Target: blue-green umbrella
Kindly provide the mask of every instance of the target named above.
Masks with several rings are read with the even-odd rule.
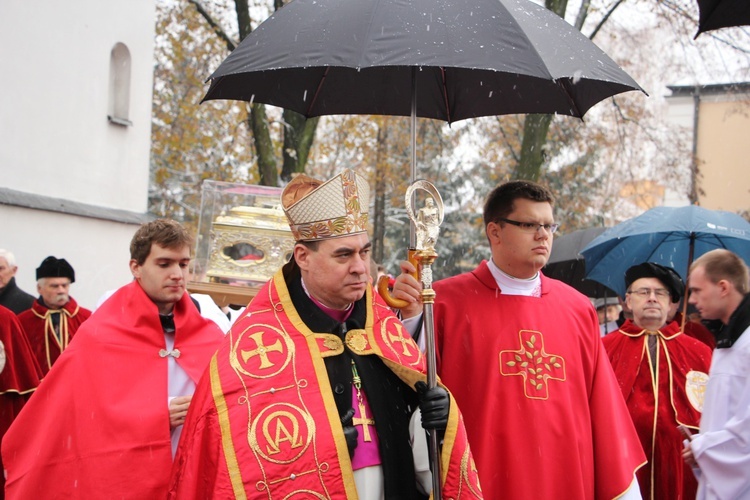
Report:
[[[653,262],[672,267],[685,281],[691,260],[713,249],[722,248],[728,249],[742,257],[746,262],[750,262],[750,223],[735,213],[707,209],[697,206],[679,207],[656,207],[637,217],[628,220],[607,230],[588,244],[581,252],[586,261],[586,278],[600,283],[614,290],[621,296],[625,295],[624,273],[630,266],[644,262]]]

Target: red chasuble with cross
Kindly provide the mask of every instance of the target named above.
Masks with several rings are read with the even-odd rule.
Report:
[[[167,345],[156,307],[136,281],[117,290],[81,327],[69,347],[65,350],[11,426],[2,443],[2,458],[8,473],[6,492],[8,498],[139,499],[164,497],[172,463],[168,403],[168,359],[159,355]],[[175,336],[174,349],[181,351],[176,361],[196,383],[224,336],[216,324],[201,317],[186,292],[174,308]]]
[[[633,480],[635,470],[646,461],[600,339],[596,313],[587,298],[561,282],[542,276],[541,297],[502,295],[486,263],[482,262],[476,270],[435,283],[435,322],[439,360],[438,373],[464,413],[467,430],[485,498],[541,499],[564,498],[587,499],[612,499],[626,491]]]
[[[323,359],[344,352],[342,340],[336,335],[312,332],[300,318],[292,303],[281,270],[254,299],[243,316],[233,327],[196,390],[177,454],[170,484],[170,498],[181,499],[232,498],[303,499],[358,498],[347,446]],[[367,289],[367,321],[364,329],[347,331],[346,346],[361,356],[376,355],[409,386],[424,378],[424,358],[395,315]],[[460,413],[452,399],[449,421],[442,450],[443,497],[458,499],[482,498]]]
[[[645,452],[649,462],[637,472],[643,499],[674,500],[696,498],[697,482],[692,472],[681,457],[683,437],[677,428],[678,423],[698,430],[712,352],[705,344],[680,332],[680,325],[674,321],[660,329],[656,335],[650,335],[642,328],[628,320],[616,331],[605,336],[603,341]],[[650,336],[656,337],[653,358],[647,345]]]

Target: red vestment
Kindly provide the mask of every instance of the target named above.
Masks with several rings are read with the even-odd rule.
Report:
[[[340,355],[344,350],[342,340],[334,334],[313,332],[305,324],[292,302],[281,271],[266,284],[231,330],[196,390],[177,453],[170,483],[170,499],[265,498],[269,499],[358,498],[348,450],[324,361],[324,357]],[[360,356],[378,356],[391,371],[412,388],[417,381],[425,379],[423,354],[387,306],[367,288],[367,317],[364,329],[347,331],[346,344]],[[443,498],[466,499],[482,498],[461,415],[452,399],[449,420],[442,449]]]
[[[15,314],[7,308],[0,306],[0,342],[5,358],[4,365],[0,372],[0,440],[4,436],[7,430],[26,402],[38,385],[42,375],[25,333]],[[0,476],[0,499],[4,497],[4,477]]]
[[[604,337],[603,341],[649,463],[638,471],[637,475],[643,499],[662,500],[694,499],[697,491],[697,482],[692,472],[682,459],[683,437],[676,427],[679,423],[697,431],[700,421],[703,396],[712,354],[711,349],[699,341],[681,333],[679,323],[672,321],[657,332],[657,369],[652,371],[652,361],[648,346],[649,333],[628,319],[620,329]]]
[[[502,295],[485,261],[474,271],[436,282],[435,324],[439,374],[462,410],[484,495],[492,499],[612,499],[625,492],[632,482],[636,469],[646,461],[601,342],[596,312],[588,299],[564,283],[541,276],[541,297]]]
[[[2,444],[2,457],[8,473],[6,492],[9,498],[29,499],[53,496],[59,498],[164,498],[172,462],[168,402],[168,359],[159,353],[167,347],[156,305],[135,281],[119,289],[79,329],[74,340],[62,354],[9,430]],[[181,352],[175,359],[193,381],[197,382],[224,336],[214,323],[201,317],[186,292],[174,308],[174,349]]]
[[[57,311],[48,308],[36,299],[29,310],[22,312],[18,316],[31,345],[43,374],[46,375],[51,367],[67,347],[82,323],[92,315],[90,310],[80,307],[75,300],[71,297],[66,305]],[[59,328],[60,338],[55,333],[52,322],[52,314],[59,314],[60,318]]]
[[[713,350],[716,345],[716,339],[711,331],[699,322],[688,320],[684,323],[683,333],[688,336],[697,339],[709,347]],[[678,311],[672,320],[682,327],[683,317],[682,313]]]

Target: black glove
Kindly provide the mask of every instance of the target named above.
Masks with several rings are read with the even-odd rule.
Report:
[[[352,424],[355,411],[352,407],[347,412],[341,419],[342,426],[346,441],[350,457],[352,459],[358,443],[358,431]]]
[[[444,388],[437,386],[429,390],[426,382],[420,381],[415,384],[419,400],[419,405],[422,415],[422,427],[427,430],[435,429],[439,431],[444,432],[447,426],[450,403],[450,399],[448,393]]]

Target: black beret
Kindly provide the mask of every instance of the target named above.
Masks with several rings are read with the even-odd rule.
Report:
[[[671,297],[673,303],[679,302],[684,293],[684,285],[679,275],[671,268],[658,264],[650,262],[646,262],[630,267],[625,274],[625,283],[627,290],[635,280],[642,278],[656,278],[669,290]]]
[[[70,264],[64,259],[58,259],[53,256],[46,257],[41,264],[36,270],[36,279],[55,277],[65,277],[69,278],[71,283],[75,282],[75,275],[74,270]]]

